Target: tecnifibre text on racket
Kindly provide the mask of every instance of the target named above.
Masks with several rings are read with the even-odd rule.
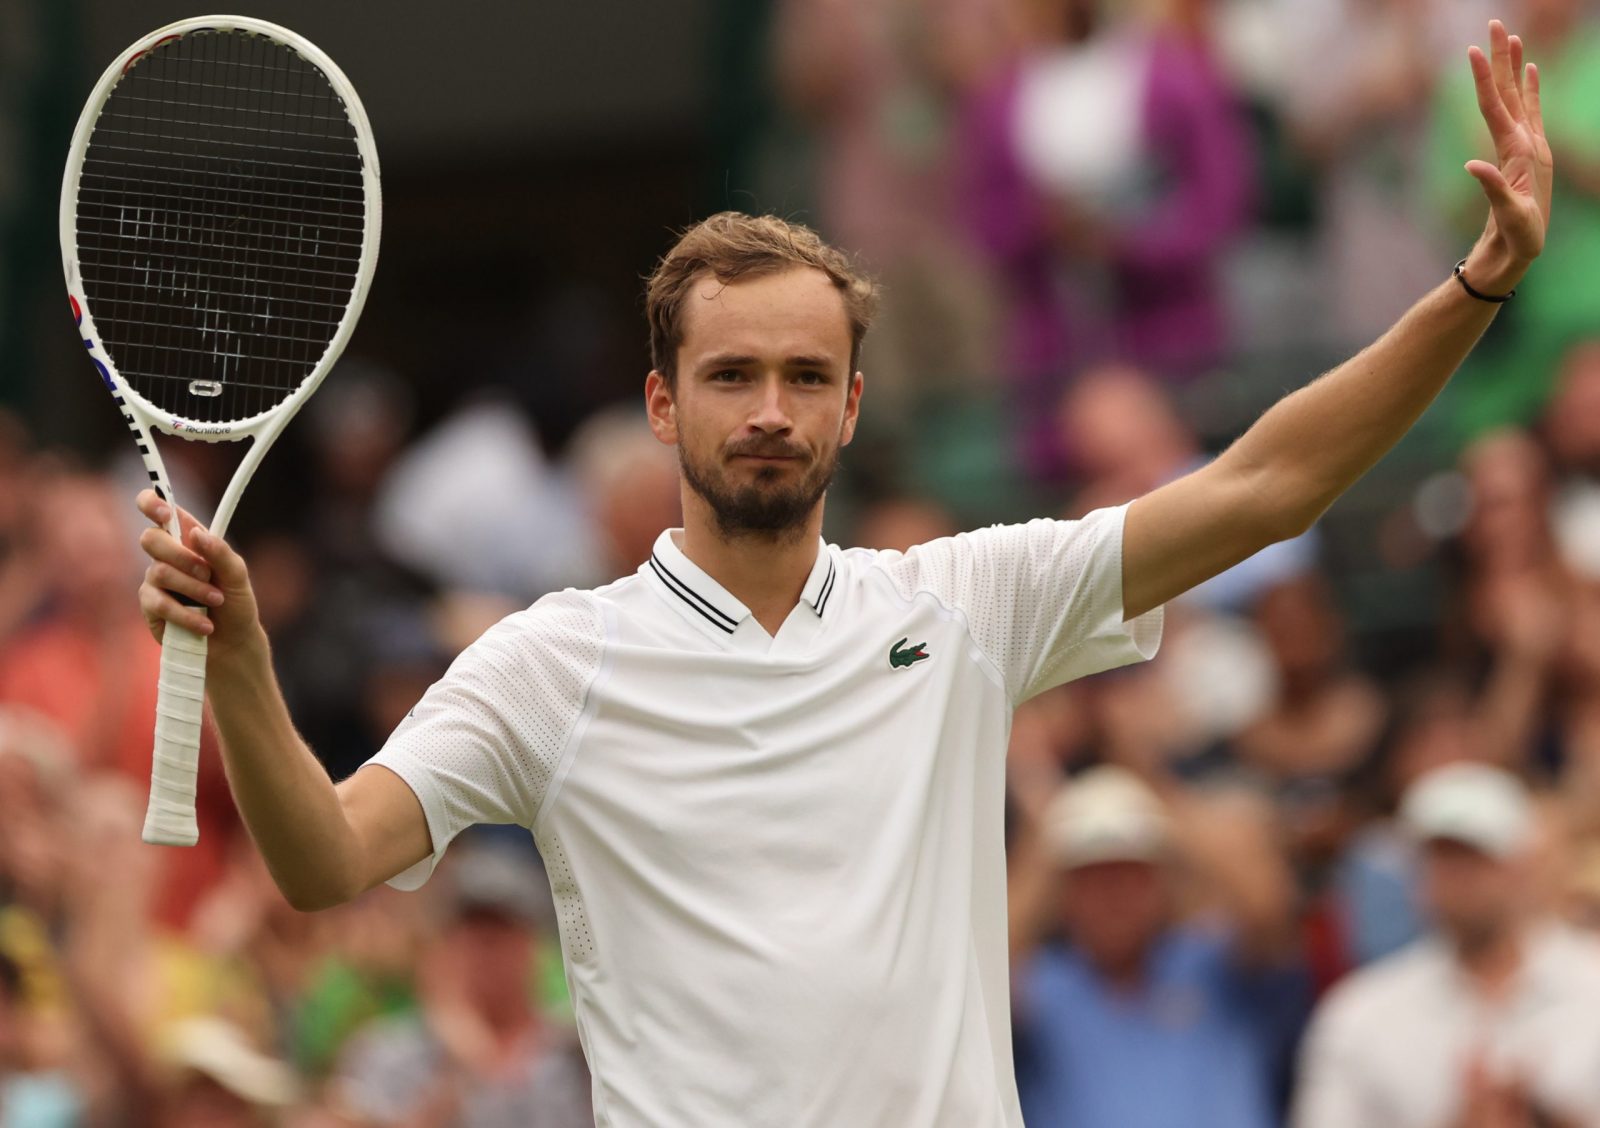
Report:
[[[101,76],[80,117],[66,165],[60,208],[60,234],[69,296],[85,348],[133,433],[153,486],[172,506],[171,535],[181,536],[175,500],[152,433],[203,441],[252,440],[208,527],[223,536],[243,490],[267,450],[335,362],[355,327],[375,269],[381,221],[379,166],[368,119],[348,79],[321,50],[288,29],[244,16],[207,16],[173,23],[142,38]],[[205,682],[206,637],[168,622],[163,640],[150,800],[143,835],[146,842],[188,846],[198,839],[194,800]]]

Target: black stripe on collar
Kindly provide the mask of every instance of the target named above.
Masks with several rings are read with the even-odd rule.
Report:
[[[836,577],[836,567],[830,556],[829,571],[816,605],[817,615],[822,616],[833,589]]]
[[[673,593],[714,625],[726,633],[732,634],[739,623],[718,609],[696,593],[674,575],[660,561],[653,553],[648,561],[652,568]]]

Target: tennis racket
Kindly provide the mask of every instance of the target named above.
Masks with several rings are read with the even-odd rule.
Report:
[[[60,208],[60,233],[69,299],[88,355],[131,429],[154,489],[174,508],[168,532],[180,537],[176,503],[152,432],[206,442],[252,440],[208,527],[220,537],[264,454],[335,363],[353,331],[375,270],[381,222],[379,167],[368,118],[347,78],[320,49],[283,27],[240,16],[210,16],[175,22],[142,38],[102,75],[80,116],[66,165]],[[198,839],[194,800],[204,696],[207,638],[168,622],[163,638],[150,800],[142,838],[156,844],[193,845]]]

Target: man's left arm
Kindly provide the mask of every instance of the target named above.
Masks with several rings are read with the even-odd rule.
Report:
[[[1499,305],[1473,297],[1451,277],[1414,305],[1394,327],[1355,357],[1274,405],[1227,452],[1205,467],[1134,502],[1127,512],[1123,549],[1124,616],[1129,619],[1158,606],[1271,544],[1302,532],[1404,435],[1435,397],[1490,322]],[[1474,160],[1466,166],[1488,196],[1491,216],[1465,264],[1465,278],[1478,292],[1497,296],[1513,289],[1543,247],[1550,209],[1552,163],[1540,116],[1538,69],[1523,66],[1521,42],[1496,21],[1490,24],[1491,56],[1474,47],[1468,51],[1480,108],[1495,144],[1497,164]]]

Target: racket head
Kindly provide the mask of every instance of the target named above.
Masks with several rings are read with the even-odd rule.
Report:
[[[349,80],[324,52],[289,29],[255,18],[217,15],[178,21],[142,37],[105,71],[85,105],[66,162],[60,208],[60,235],[69,293],[82,338],[103,380],[121,404],[168,434],[208,440],[241,438],[292,415],[340,355],[359,318],[375,270],[381,226],[380,169],[369,120]]]

